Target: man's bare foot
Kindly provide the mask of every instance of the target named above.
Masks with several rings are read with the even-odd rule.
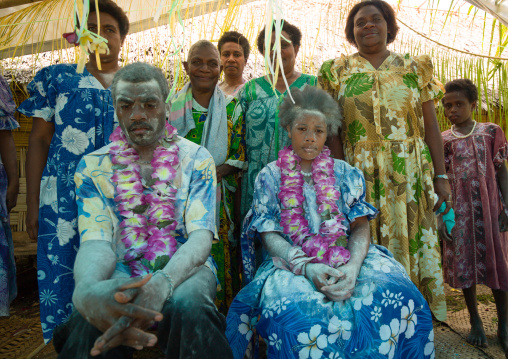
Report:
[[[506,325],[501,325],[501,323],[498,327],[498,338],[503,349],[503,351],[507,352],[508,355],[508,329]]]
[[[485,348],[488,347],[488,344],[486,336],[484,330],[482,321],[478,318],[477,320],[471,320],[471,330],[466,340],[466,341],[472,345]]]

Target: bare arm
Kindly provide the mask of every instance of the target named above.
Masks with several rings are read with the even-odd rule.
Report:
[[[339,130],[339,134],[328,137],[326,143],[325,143],[329,148],[331,152],[332,157],[338,159],[344,160],[345,159],[343,149],[343,145],[340,136],[340,128]]]
[[[506,166],[506,162],[501,165],[501,166],[496,173],[496,177],[503,199],[505,206],[508,205],[508,171]],[[501,232],[508,231],[508,217],[505,211],[501,211],[499,218],[499,228]]]
[[[429,149],[433,163],[435,175],[442,175],[446,174],[444,159],[444,151],[443,142],[437,119],[433,100],[430,100],[422,104],[422,108],[424,120],[425,134],[425,141]],[[434,185],[435,192],[438,196],[438,200],[434,207],[434,211],[438,210],[444,201],[446,201],[446,209],[444,213],[447,213],[452,206],[451,199],[451,191],[450,186],[447,180],[439,178],[435,178]]]
[[[162,315],[155,311],[131,303],[123,304],[117,302],[113,297],[116,292],[129,289],[137,291],[150,280],[151,275],[140,278],[126,278],[110,279],[116,267],[116,256],[109,242],[98,240],[90,240],[82,243],[77,255],[74,267],[74,274],[76,285],[73,295],[73,303],[82,316],[89,322],[103,332],[122,316],[148,321],[162,319]],[[152,337],[146,334],[147,338]]]
[[[359,274],[364,260],[368,252],[370,244],[370,232],[367,217],[359,217],[352,222],[350,227],[351,233],[348,242],[348,249],[351,255],[349,262],[337,269],[344,274],[336,283],[323,287],[322,290],[331,300],[338,301],[345,300],[351,297]]]
[[[220,183],[222,180],[222,178],[228,175],[233,174],[240,171],[240,168],[227,164],[223,164],[215,168],[216,169],[217,183]]]
[[[190,233],[187,240],[176,252],[163,270],[171,276],[174,290],[176,288],[188,278],[194,274],[199,267],[205,263],[211,251],[213,235],[209,230],[201,229]],[[169,285],[166,279],[162,275],[154,276],[154,280],[158,279],[161,286],[157,287],[165,293],[164,300],[169,293]]]
[[[288,253],[292,246],[277,232],[265,232],[261,233],[262,241],[264,247],[270,255],[272,257],[279,257],[286,261],[288,260]]]
[[[10,130],[0,130],[0,154],[7,176],[8,184],[6,201],[8,213],[16,206],[18,193],[19,193],[19,179],[16,154],[16,149],[13,136]]]
[[[34,117],[31,131],[29,139],[29,144],[25,167],[27,180],[27,231],[30,237],[33,241],[37,241],[38,231],[39,198],[40,194],[40,183],[45,166],[46,166],[48,154],[51,142],[55,129],[54,124],[45,121],[41,118]]]
[[[503,163],[499,169],[497,170],[496,175],[498,183],[500,189],[505,203],[508,204],[508,171],[506,165],[506,163]]]

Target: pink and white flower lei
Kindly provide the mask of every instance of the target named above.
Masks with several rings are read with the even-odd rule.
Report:
[[[312,175],[318,208],[322,220],[318,234],[309,233],[309,223],[305,218],[303,204],[305,199],[303,194],[304,178],[301,172],[300,157],[296,155],[290,145],[279,152],[279,157],[276,163],[281,171],[281,184],[278,196],[283,207],[281,211],[281,225],[285,234],[289,235],[295,246],[301,246],[303,251],[310,257],[316,257],[313,261],[326,264],[336,268],[350,260],[350,252],[340,244],[345,244],[347,228],[342,224],[345,219],[343,215],[338,209],[337,202],[340,197],[340,193],[334,186],[335,182],[334,161],[330,156],[330,151],[325,145],[322,151],[314,160],[312,164]]]
[[[139,156],[135,149],[128,145],[125,135],[119,125],[109,138],[113,143],[110,150],[114,172],[111,180],[117,184],[117,194],[114,198],[123,219],[120,225],[121,229],[121,239],[126,249],[124,259],[131,269],[132,277],[141,276],[158,269],[162,269],[176,251],[177,242],[173,235],[177,222],[175,218],[175,203],[177,190],[172,184],[176,174],[176,167],[179,163],[178,154],[179,148],[174,141],[177,136],[177,129],[166,123],[165,136],[161,140],[159,145],[154,151],[151,163],[153,169],[152,180],[149,184],[153,192],[144,195],[140,165],[134,162],[139,161]]]

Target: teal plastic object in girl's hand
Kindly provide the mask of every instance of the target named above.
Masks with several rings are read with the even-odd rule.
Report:
[[[447,231],[450,236],[452,230],[455,225],[455,216],[453,208],[452,207],[448,213],[443,215],[442,219],[445,224]],[[443,202],[441,206],[437,212],[435,213],[438,214],[443,213],[446,209],[446,202]]]

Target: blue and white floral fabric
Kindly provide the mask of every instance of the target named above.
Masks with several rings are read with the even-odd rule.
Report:
[[[252,280],[254,257],[254,241],[259,239],[259,233],[277,231],[290,242],[289,238],[283,234],[280,224],[280,203],[277,197],[280,184],[280,171],[273,161],[260,172],[255,184],[253,205],[244,223],[244,232],[242,236],[242,250],[247,284],[236,297],[229,310],[226,333],[236,359],[242,358],[247,349],[249,357],[253,354],[252,346],[248,346],[255,329],[266,341],[269,358],[333,358],[337,359],[362,358],[412,359],[423,358],[434,358],[433,328],[431,314],[427,303],[416,287],[412,283],[404,269],[385,248],[375,245],[371,245],[360,271],[352,297],[348,300],[340,302],[329,301],[307,278],[274,267],[272,260],[264,253],[265,260]],[[377,211],[365,201],[365,182],[361,172],[342,161],[335,160],[336,188],[342,193],[338,205],[350,224],[356,218],[364,216],[373,217]],[[317,209],[315,192],[312,186],[304,184],[305,215],[313,232],[317,233],[321,221]]]
[[[39,228],[37,256],[41,320],[44,339],[46,343],[51,340],[54,327],[66,320],[72,311],[72,294],[74,289],[73,268],[76,254],[79,247],[79,235],[77,229],[77,209],[75,195],[74,172],[82,156],[98,149],[109,143],[109,136],[117,125],[115,120],[110,89],[105,89],[98,80],[85,69],[82,74],[76,73],[76,65],[61,64],[44,68],[37,73],[34,79],[28,86],[30,97],[19,106],[18,111],[29,117],[39,117],[54,124],[55,130],[49,150],[47,163],[42,176],[40,194]]]

